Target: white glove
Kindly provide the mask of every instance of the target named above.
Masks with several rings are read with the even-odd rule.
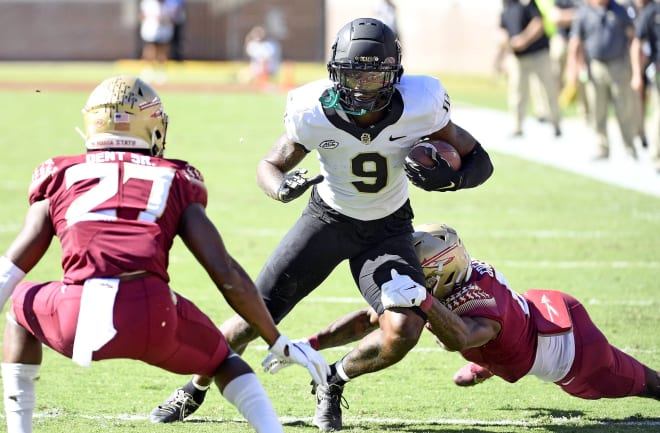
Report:
[[[266,357],[261,363],[264,372],[268,372],[272,374],[276,373],[282,369],[293,365],[293,362],[288,358],[283,358],[278,356],[271,352]],[[307,345],[311,347],[309,340],[305,339],[298,340],[294,340],[293,343],[294,344],[302,345],[303,344]]]
[[[432,306],[432,295],[429,294],[425,287],[412,280],[408,275],[401,275],[393,268],[391,272],[392,279],[381,286],[381,302],[386,310],[393,307],[412,307],[416,306],[420,307],[423,311],[427,311]]]
[[[286,336],[280,335],[276,341],[268,350],[277,357],[289,363],[293,362],[307,368],[316,384],[321,385],[327,385],[327,377],[330,373],[330,368],[323,356],[307,344],[295,343],[291,342]],[[261,364],[265,371],[269,371],[268,365],[273,364],[273,359],[269,354]],[[285,366],[282,366],[270,372],[273,374]]]

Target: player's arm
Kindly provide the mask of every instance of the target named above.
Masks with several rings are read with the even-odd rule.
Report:
[[[301,168],[290,173],[304,158],[308,152],[302,145],[291,140],[284,133],[271,148],[267,155],[257,163],[257,182],[261,189],[270,197],[276,200],[287,202],[299,197],[311,186],[324,180],[320,174],[308,180],[303,176],[307,171]]]
[[[274,322],[253,282],[246,272],[230,255],[226,249],[220,234],[208,217],[203,206],[198,203],[192,203],[187,207],[182,216],[179,227],[178,234],[195,257],[205,269],[212,280],[234,311],[249,323],[268,344],[270,352],[279,357],[306,367],[316,383],[325,384],[330,370],[324,358],[309,346],[293,343],[279,332]]]
[[[448,350],[455,351],[461,351],[470,348],[482,346],[497,337],[501,328],[500,322],[481,317],[462,317],[451,311],[438,300],[434,298],[432,306],[426,313],[431,332],[437,337]]]
[[[368,307],[348,313],[332,322],[324,329],[307,339],[314,349],[321,350],[346,345],[359,340],[379,326],[378,315],[372,308]]]
[[[433,139],[439,139],[447,142],[454,146],[462,157],[461,169],[455,172],[443,169],[451,177],[448,182],[453,182],[455,186],[452,188],[444,188],[441,190],[450,191],[475,187],[486,181],[493,174],[493,166],[489,155],[477,140],[466,130],[457,125],[450,120],[446,126],[428,136]]]
[[[4,255],[8,259],[10,260],[17,266],[27,273],[34,267],[47,251],[54,235],[54,231],[51,222],[49,214],[49,200],[45,199],[40,201],[34,202],[29,208],[25,217],[23,227]]]
[[[54,230],[52,226],[49,214],[49,201],[46,199],[32,203],[28,210],[21,230],[0,260],[0,310],[2,308],[16,286],[25,275],[34,267],[47,251],[54,235]]]
[[[208,217],[203,206],[198,203],[192,203],[187,207],[182,216],[178,233],[184,243],[204,268],[218,289],[231,307],[249,323],[270,346],[280,335],[254,284],[242,267],[232,258],[226,249],[220,234]]]

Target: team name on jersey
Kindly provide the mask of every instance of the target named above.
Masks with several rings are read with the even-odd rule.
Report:
[[[149,166],[155,166],[151,159],[151,156],[121,151],[106,151],[100,152],[90,153],[86,155],[86,163],[98,163],[122,161],[127,161],[135,164]]]

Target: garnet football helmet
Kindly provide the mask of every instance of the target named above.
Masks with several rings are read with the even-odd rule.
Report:
[[[425,224],[414,228],[413,240],[416,253],[421,263],[426,280],[426,286],[436,298],[443,298],[450,294],[454,289],[469,279],[471,274],[471,258],[464,246],[455,229],[443,224]]]
[[[395,84],[399,82],[403,69],[401,62],[401,46],[392,30],[380,21],[372,18],[360,18],[352,21],[340,29],[332,46],[331,58],[327,65],[330,79],[334,82],[334,91],[338,96],[341,107],[347,112],[360,115],[369,112],[381,110],[389,104],[395,89]]]
[[[129,150],[147,150],[151,156],[162,157],[164,150],[168,120],[159,97],[153,88],[139,78],[128,75],[120,75],[105,80],[94,89],[82,111],[85,128],[84,136],[88,150],[116,149]]]

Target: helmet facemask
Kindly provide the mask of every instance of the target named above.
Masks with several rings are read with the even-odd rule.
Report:
[[[415,228],[413,239],[416,253],[421,264],[426,280],[426,287],[436,297],[440,299],[444,298],[450,294],[469,279],[471,275],[471,259],[461,240],[454,229],[443,224],[427,224]]]
[[[359,115],[381,110],[388,106],[395,91],[395,86],[399,81],[403,71],[401,64],[401,47],[393,32],[385,25],[378,20],[365,18],[355,20],[345,26],[338,32],[336,40],[332,48],[332,57],[327,66],[330,78],[334,83],[333,91],[338,95],[329,106],[352,114]]]
[[[118,149],[130,151],[146,151],[152,156],[161,157],[164,153],[168,119],[159,97],[151,87],[139,78],[126,75],[106,79],[94,89],[82,111],[85,125],[85,131],[83,135],[88,150]]]

